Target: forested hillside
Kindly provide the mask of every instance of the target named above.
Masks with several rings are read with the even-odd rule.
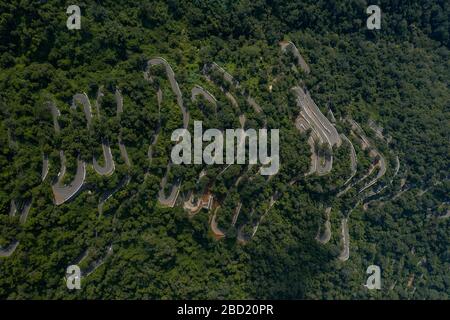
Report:
[[[449,1],[379,1],[373,4],[363,0],[247,1],[150,0],[134,2],[119,0],[81,1],[81,30],[68,30],[66,9],[72,1],[0,1],[0,299],[448,299],[450,295],[450,42],[449,25],[450,5]],[[261,176],[259,165],[175,165],[170,162],[171,134],[177,127],[193,130],[193,121],[202,121],[204,128],[280,129],[280,171],[274,176]],[[67,266],[77,263],[82,271],[82,290],[67,290],[65,279]],[[381,30],[366,30],[366,7],[377,3],[382,9]],[[379,265],[382,272],[382,290],[365,289],[368,265]]]

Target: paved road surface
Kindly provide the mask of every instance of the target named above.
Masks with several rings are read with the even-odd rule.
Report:
[[[103,141],[105,142],[102,142],[103,155],[105,160],[105,162],[104,166],[100,166],[95,158],[94,156],[93,158],[93,165],[94,169],[98,174],[103,175],[110,175],[114,172],[115,168],[113,158],[109,144],[110,143]]]
[[[19,244],[19,241],[15,240],[17,241],[12,242],[8,247],[4,248],[0,247],[0,257],[8,257],[12,255],[16,249]]]
[[[282,51],[282,52],[286,52],[288,50],[292,51],[292,52],[297,59],[297,63],[306,74],[310,74],[310,69],[308,65],[299,52],[295,44],[289,41],[282,41],[278,44],[280,44]]]
[[[345,219],[342,219],[341,224],[342,248],[341,252],[339,256],[339,260],[343,261],[347,261],[349,258],[349,240],[350,242],[349,236],[348,223],[347,218],[343,218]]]
[[[181,110],[183,115],[183,128],[187,128],[189,121],[189,114],[186,109],[183,103],[182,93],[176,80],[175,75],[172,68],[168,62],[164,58],[158,57],[159,58],[150,59],[148,62],[147,74],[150,79],[152,78],[149,74],[150,67],[154,65],[158,65],[162,64],[165,67],[167,76],[171,85],[172,89],[175,94],[177,99],[177,103]]]

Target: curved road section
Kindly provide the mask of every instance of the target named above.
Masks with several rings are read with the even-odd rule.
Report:
[[[80,190],[84,182],[86,175],[86,165],[82,160],[78,159],[77,162],[77,170],[73,181],[66,185],[62,184],[64,174],[60,174],[57,180],[57,182],[52,185],[52,188],[56,205],[62,204],[70,199],[77,194]],[[65,171],[65,157],[63,152],[61,151],[60,155],[61,157],[61,163],[62,167],[61,171]]]
[[[166,73],[172,88],[172,90],[175,94],[177,99],[177,103],[181,110],[183,115],[183,128],[187,128],[189,121],[189,114],[184,106],[181,91],[179,87],[178,83],[175,78],[175,75],[171,66],[165,59],[161,57],[157,57],[149,60],[147,66],[147,71],[146,75],[149,80],[152,81],[154,80],[150,74],[150,70],[151,66],[156,65],[162,65],[165,67]]]
[[[335,145],[340,146],[341,142],[340,136],[334,126],[330,122],[322,113],[318,107],[308,93],[301,88],[297,86],[297,87],[292,88],[297,98],[297,103],[301,110],[301,114],[305,120],[317,133],[320,137],[322,142],[326,142],[332,147]]]
[[[296,128],[303,132],[310,128],[312,131],[311,135],[312,139],[308,139],[312,154],[311,159],[311,167],[306,176],[315,172],[320,175],[324,175],[328,173],[332,170],[333,159],[333,155],[321,155],[319,151],[315,149],[314,140],[322,144],[326,143],[331,151],[334,145],[340,146],[341,142],[341,139],[336,129],[322,113],[309,94],[301,88],[297,86],[292,88],[292,90],[296,96],[297,100],[297,104],[300,108],[300,114],[296,121]]]
[[[215,97],[209,92],[202,87],[198,85],[195,85],[191,91],[191,99],[192,101],[196,101],[197,100],[197,96],[200,95],[202,96],[208,101],[216,108],[217,108],[217,101]]]
[[[322,234],[320,234],[320,229],[319,227],[319,232],[316,238],[317,241],[322,244],[325,244],[329,242],[331,238],[331,226],[330,219],[331,207],[327,207],[325,210],[326,216],[326,220],[324,224],[324,230]]]
[[[217,206],[214,211],[213,215],[212,215],[210,223],[211,231],[212,231],[214,236],[216,239],[220,239],[225,237],[225,233],[219,228],[216,221],[216,218],[217,210],[221,207]]]
[[[0,257],[8,257],[12,255],[16,249],[19,244],[19,241],[15,241],[8,246],[9,247],[4,248],[0,247]]]
[[[279,44],[283,53],[287,52],[288,50],[292,52],[294,56],[297,60],[297,63],[306,74],[310,74],[310,69],[308,65],[299,52],[295,44],[290,41],[281,41]]]
[[[49,169],[49,160],[47,155],[43,155],[43,162],[41,176],[41,180],[44,181],[47,176]]]
[[[103,166],[99,165],[94,156],[93,159],[93,165],[94,169],[98,174],[107,176],[112,174],[114,172],[115,168],[110,146],[107,142],[103,141],[102,143],[103,155],[105,159],[105,165]]]
[[[115,168],[110,146],[108,142],[102,139],[102,146],[103,156],[105,160],[104,166],[99,165],[98,161],[96,159],[94,155],[93,159],[93,165],[94,169],[99,175],[108,176],[114,172]],[[97,95],[96,104],[97,117],[101,118],[100,117],[100,112],[101,100],[104,95],[102,91],[102,86],[98,91]],[[116,91],[116,102],[117,100],[117,89]],[[90,106],[89,99],[88,101]],[[119,108],[119,105],[116,106]]]
[[[176,94],[177,103],[181,110],[183,117],[183,128],[186,129],[189,123],[189,113],[184,106],[183,101],[182,93],[176,80],[174,72],[171,66],[165,59],[161,57],[157,57],[149,60],[147,64],[147,70],[143,76],[151,82],[153,82],[153,77],[150,72],[150,68],[155,65],[163,65],[165,68],[166,74],[171,86],[172,90]],[[166,173],[160,184],[160,190],[158,194],[158,200],[161,205],[170,207],[174,207],[180,191],[181,181],[176,183],[172,186],[170,194],[166,197],[164,190],[167,183],[167,179],[171,164],[169,163],[167,167]],[[158,101],[160,102],[161,97],[158,93]]]
[[[73,97],[72,109],[76,109],[76,103],[80,103],[83,107],[83,109],[87,122],[88,126],[91,124],[92,120],[92,110],[91,105],[89,99],[85,93],[81,94],[75,94]]]
[[[56,205],[60,205],[70,199],[77,194],[80,190],[84,182],[86,175],[86,165],[82,160],[78,159],[77,162],[77,171],[73,180],[73,181],[66,185],[63,185],[62,182],[66,171],[65,158],[64,152],[61,149],[60,153],[61,163],[61,170],[59,174],[56,182],[52,185],[52,189]],[[84,110],[88,123],[90,120],[90,107],[86,107],[85,100],[88,97],[85,95],[78,94],[74,96],[73,108],[75,105],[76,100],[80,102],[84,105]],[[56,132],[59,132],[59,126],[57,118],[60,114],[59,110],[56,107],[53,103],[50,103]]]
[[[237,80],[230,74],[224,69],[216,63],[214,62],[210,64],[205,64],[202,71],[205,76],[213,70],[218,70],[222,75],[224,80],[235,87],[241,95],[245,97],[246,101],[254,110],[256,114],[262,113],[263,111],[259,104],[249,95],[248,95]],[[266,124],[264,124],[264,127],[266,127]],[[210,77],[207,78],[210,79]],[[234,102],[233,105],[235,104]]]
[[[167,171],[167,173],[162,180],[160,185],[160,189],[158,195],[158,200],[161,205],[169,207],[174,207],[179,194],[181,185],[181,181],[174,184],[171,189],[169,196],[166,196],[164,191],[165,187],[167,184],[167,178],[170,167]]]

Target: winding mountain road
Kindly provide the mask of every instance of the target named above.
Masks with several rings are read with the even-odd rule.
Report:
[[[346,261],[349,259],[350,251],[350,241],[349,237],[348,220],[347,218],[343,218],[341,222],[341,232],[342,240],[341,238],[342,246],[341,252],[338,258],[342,261]]]
[[[293,42],[289,41],[281,41],[279,44],[281,47],[282,52],[284,53],[290,50],[296,58],[297,60],[297,65],[301,67],[301,69],[307,74],[311,73],[310,72],[310,68],[306,62]]]

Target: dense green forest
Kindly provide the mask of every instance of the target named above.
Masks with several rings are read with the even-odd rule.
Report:
[[[81,1],[81,30],[68,30],[66,9],[72,1],[0,1],[0,254],[0,271],[0,299],[446,299],[450,298],[450,89],[450,3],[446,1],[422,1],[308,0],[296,1],[274,0],[210,0]],[[259,166],[239,165],[168,165],[172,148],[171,133],[184,125],[182,103],[189,114],[187,128],[192,131],[194,119],[203,121],[204,128],[264,128],[280,130],[280,171],[271,178],[258,174]],[[297,125],[300,110],[293,87],[307,91],[338,133],[349,138],[340,146],[308,145],[312,130],[300,131]],[[54,184],[74,181],[85,163],[85,180],[79,192],[61,205],[55,205]],[[213,194],[213,207],[190,214],[183,204],[191,197]],[[83,272],[81,290],[67,290],[65,279],[67,266],[78,263]],[[381,30],[366,29],[366,7],[371,4],[378,4],[382,11]],[[380,265],[382,273],[382,290],[365,289],[368,265]],[[327,174],[307,174],[315,151],[321,158],[332,159],[332,170]],[[94,157],[100,166],[108,167],[102,146],[106,140],[110,147],[115,172],[103,175],[92,165]],[[291,50],[283,52],[279,42],[295,44],[311,71],[302,70]],[[75,95],[85,93],[92,107],[92,118],[88,124],[82,102],[73,102]],[[345,241],[343,221],[348,221],[350,255],[343,258]],[[176,205],[165,205],[160,194],[168,194],[177,189]],[[214,98],[209,100],[207,94],[191,98],[193,87],[200,86]],[[181,102],[169,75],[173,70],[182,97]],[[322,241],[319,234],[328,222],[330,238]],[[352,173],[351,147],[355,149],[356,173]],[[60,150],[64,150],[65,173],[61,173]],[[364,182],[376,177],[377,183],[366,188]],[[224,71],[235,79],[228,82]]]

